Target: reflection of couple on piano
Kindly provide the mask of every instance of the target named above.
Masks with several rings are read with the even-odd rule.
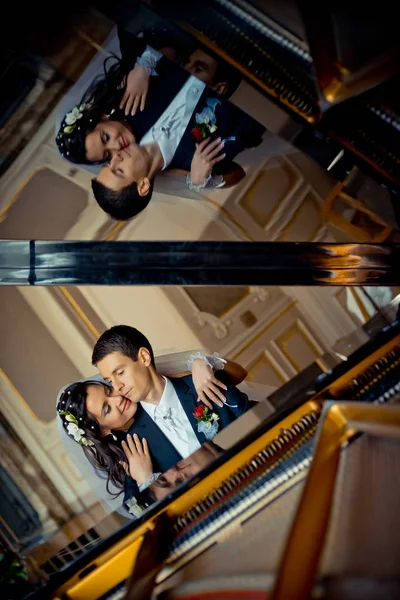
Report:
[[[163,473],[200,448],[203,443],[210,439],[248,409],[248,397],[233,384],[241,382],[248,373],[237,364],[214,355],[207,357],[198,353],[192,355],[187,366],[193,370],[191,374],[180,373],[170,378],[160,374],[157,370],[151,345],[145,336],[133,327],[117,326],[106,331],[99,339],[93,351],[92,362],[99,369],[102,379],[93,378],[71,384],[62,390],[57,400],[58,424],[62,440],[78,466],[85,462],[82,451],[98,476],[105,481],[108,494],[124,492],[124,502],[136,515],[135,497]]]
[[[156,501],[161,500],[173,491],[177,486],[193,477],[209,465],[214,462],[217,457],[224,452],[224,449],[211,440],[206,442],[190,456],[182,459],[165,472],[153,480],[140,496],[139,500],[140,504],[149,505]]]
[[[265,128],[222,97],[229,91],[229,78],[222,77],[220,67],[213,57],[196,47],[184,60],[184,67],[166,58],[163,54],[124,32],[121,41],[122,60],[110,66],[105,63],[105,77],[94,82],[87,90],[77,105],[64,116],[57,134],[56,141],[61,154],[72,162],[80,164],[105,164],[91,184],[97,201],[103,210],[116,219],[125,220],[133,217],[146,207],[150,200],[156,175],[164,169],[187,173],[186,183],[191,190],[215,189],[236,184],[246,175],[243,168],[233,161],[234,157],[247,148],[259,145]],[[169,54],[170,49],[163,48],[163,52]]]

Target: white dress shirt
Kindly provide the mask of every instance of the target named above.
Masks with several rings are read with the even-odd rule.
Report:
[[[170,111],[174,109],[174,100],[159,119],[161,130],[155,128],[159,122],[142,138],[140,145],[157,142],[164,158],[164,165],[162,171],[168,167],[181,140],[188,123],[193,113],[194,107],[206,85],[195,77],[195,83],[189,80],[187,84],[191,91],[182,101],[184,100],[187,112],[183,111],[183,106],[180,100],[176,102],[177,113],[173,116]],[[158,51],[147,45],[145,50],[141,57],[137,59],[137,64],[145,67],[151,76],[159,76],[156,70],[157,64],[163,55]],[[222,175],[210,175],[202,184],[198,185],[192,184],[190,172],[186,179],[189,189],[198,192],[205,188],[216,189],[223,187],[225,185],[225,181]],[[180,127],[179,124],[180,114],[184,113]],[[185,94],[185,85],[180,92]],[[232,137],[223,142],[236,139]],[[175,131],[175,126],[179,127],[179,131]],[[192,106],[196,96],[197,99],[193,107]],[[169,131],[166,138],[165,131]],[[166,124],[162,122],[165,118]],[[169,120],[171,117],[171,124]]]
[[[163,170],[168,168],[179,145],[197,104],[206,86],[205,84],[191,75],[167,108],[156,122],[140,141],[140,146],[156,143],[158,144],[164,160]]]
[[[169,379],[164,377],[166,384],[159,404],[157,405],[142,401],[141,404],[143,408],[159,428],[166,436],[170,442],[181,456],[185,458],[201,447],[189,420],[183,408],[173,385]]]

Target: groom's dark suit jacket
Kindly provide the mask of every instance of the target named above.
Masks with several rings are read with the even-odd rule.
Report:
[[[132,435],[136,433],[141,440],[144,436],[148,443],[153,465],[153,472],[165,472],[183,458],[139,403],[135,418],[135,420],[128,433]],[[249,408],[247,395],[239,391],[232,383],[224,371],[218,371],[215,376],[227,386],[228,390],[224,394],[228,403],[237,406],[236,408],[226,406],[220,407],[214,404],[213,409],[219,417],[218,423],[220,431],[245,412]],[[179,378],[169,378],[175,390],[198,440],[202,444],[207,441],[205,435],[197,431],[197,422],[192,413],[199,404],[197,400],[198,396],[193,384],[192,375]],[[124,502],[134,496],[138,495],[139,491],[136,482],[129,477],[125,478],[125,489]]]
[[[191,162],[196,148],[196,141],[191,132],[195,124],[196,113],[201,112],[205,106],[207,98],[216,98],[221,102],[215,110],[217,129],[211,137],[213,139],[219,137],[223,139],[234,135],[237,140],[227,142],[223,151],[226,155],[225,159],[216,165],[214,169],[214,173],[223,173],[228,170],[234,157],[245,149],[259,145],[261,137],[265,130],[263,126],[212,90],[206,87],[199,100],[171,163],[168,168],[177,168],[190,171]],[[159,60],[156,68],[158,75],[151,77],[144,112],[139,111],[133,116],[127,117],[138,142],[150,129],[169,105],[185,83],[190,75],[180,66],[164,57]],[[135,49],[132,59],[137,54]],[[130,35],[128,39],[133,39]]]

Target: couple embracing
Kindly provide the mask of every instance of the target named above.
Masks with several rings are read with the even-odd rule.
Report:
[[[64,158],[75,163],[102,166],[96,178],[92,180],[93,192],[100,207],[115,219],[124,220],[130,219],[144,209],[150,201],[155,177],[162,171],[172,170],[187,174],[186,182],[191,190],[214,189],[235,185],[245,176],[245,172],[233,159],[243,150],[260,144],[265,128],[223,98],[229,91],[229,77],[225,79],[217,60],[196,47],[187,59],[179,64],[166,57],[175,51],[171,48],[163,48],[161,53],[147,45],[140,56],[136,37],[125,33],[121,45],[122,59],[111,66],[105,63],[105,76],[90,86],[77,106],[64,116],[56,138],[57,145]]]
[[[101,378],[93,378],[71,384],[60,392],[57,402],[58,422],[62,440],[73,440],[77,463],[88,460],[98,477],[104,481],[108,493],[118,495],[124,492],[123,505],[134,517],[141,513],[135,498],[163,473],[190,455],[249,408],[248,396],[234,386],[243,380],[247,373],[237,364],[223,359],[216,355],[204,356],[199,353],[192,355],[188,363],[192,373],[177,373],[172,377],[166,377],[157,370],[152,347],[147,338],[135,328],[122,325],[107,330],[98,340],[93,351],[92,362],[99,370]]]

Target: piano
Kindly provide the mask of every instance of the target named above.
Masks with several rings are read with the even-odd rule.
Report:
[[[189,44],[193,42],[235,69],[241,76],[247,87],[246,94],[234,94],[230,100],[260,120],[260,112],[254,109],[253,95],[248,93],[249,88],[269,99],[279,110],[272,113],[271,122],[263,121],[268,129],[283,136],[326,168],[340,155],[340,159],[331,170],[341,181],[354,165],[377,181],[397,197],[400,180],[400,157],[399,66],[400,50],[393,11],[386,1],[370,8],[364,5],[361,12],[341,3],[321,3],[317,7],[304,0],[279,2],[275,0],[202,0],[190,4],[177,0],[168,3],[153,0],[142,7],[147,16],[143,22],[137,14],[130,25],[132,33],[145,22],[149,28],[162,18],[164,32],[168,26],[175,39],[185,36]],[[285,124],[274,130],[274,123],[282,123],[283,112],[286,116]],[[246,96],[252,98],[248,102],[242,99]]]
[[[383,491],[393,481],[390,497],[398,508],[399,485],[395,485],[400,447],[392,445],[399,442],[399,429],[394,426],[400,419],[398,403],[400,399],[400,322],[396,321],[386,327],[337,366],[313,380],[295,405],[288,399],[275,414],[265,420],[224,451],[217,452],[211,461],[190,478],[169,490],[159,500],[141,498],[143,514],[107,538],[98,541],[81,556],[49,578],[46,587],[30,598],[57,598],[65,600],[111,600],[148,598],[153,585],[169,599],[168,588],[181,585],[191,587],[193,579],[218,585],[233,586],[237,590],[251,582],[262,590],[272,590],[278,580],[273,597],[277,600],[287,597],[283,583],[289,581],[286,572],[291,563],[280,558],[293,555],[293,543],[285,548],[286,539],[296,538],[296,510],[305,512],[301,502],[316,463],[323,474],[313,485],[308,507],[315,502],[315,508],[305,521],[312,523],[324,508],[318,501],[328,479],[329,464],[323,451],[318,450],[327,434],[331,435],[348,420],[349,441],[341,445],[355,450],[349,457],[358,464],[358,469],[351,471],[350,483],[358,482],[352,495],[361,494],[360,505],[370,497],[375,499],[378,491],[368,479],[369,472],[377,483],[389,467],[396,468],[382,484]],[[396,526],[400,517],[397,508],[378,557],[374,557],[376,581],[381,581],[382,572],[377,565],[381,563],[389,586],[395,578],[395,593],[398,593],[398,555],[400,550]],[[318,579],[320,598],[359,598],[347,592],[353,583],[354,573],[343,573],[339,570],[333,578]],[[397,435],[396,440],[385,440],[391,459],[379,449],[366,459],[363,452],[370,452],[371,438],[384,430]],[[337,530],[319,538],[333,539],[322,562],[330,573],[343,553],[337,551]],[[355,514],[349,497],[332,514],[340,523],[339,532],[343,535],[357,518],[343,526],[344,515]],[[388,520],[390,502],[386,496],[383,500],[382,520]],[[367,515],[367,527],[354,522],[365,534],[372,526]],[[301,545],[304,558],[311,549],[309,541]],[[308,570],[308,585],[314,584],[314,573]],[[368,408],[374,411],[374,420],[363,414]],[[387,587],[385,598],[398,597]],[[363,563],[361,574],[372,567]],[[376,538],[373,544],[375,551],[380,547]],[[311,597],[304,592],[295,597]],[[388,548],[392,551],[388,559],[385,553]],[[344,439],[341,432],[335,443]],[[335,446],[328,438],[328,448]],[[374,519],[379,516],[375,505]]]

